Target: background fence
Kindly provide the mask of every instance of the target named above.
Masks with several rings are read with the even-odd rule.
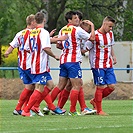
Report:
[[[0,78],[19,78],[18,67],[0,67]],[[89,75],[87,73],[91,71],[91,69],[89,68],[82,68],[83,74],[83,80],[84,82],[88,82],[88,81],[92,80],[92,76]],[[59,82],[58,81],[58,78],[57,77],[59,73],[57,72],[59,72],[59,68],[51,68],[51,74],[55,83]],[[115,71],[120,71],[124,72],[129,73],[133,72],[133,68],[114,68]],[[133,82],[133,76],[132,79],[127,82]],[[88,79],[87,76],[87,75],[88,75]]]

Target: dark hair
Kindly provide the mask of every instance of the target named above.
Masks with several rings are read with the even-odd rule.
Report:
[[[41,12],[37,12],[35,15],[35,19],[37,23],[37,24],[41,24],[44,20],[44,14]]]
[[[82,12],[78,10],[79,11],[76,11],[77,14],[80,20],[84,19],[83,18],[83,13]]]
[[[66,21],[68,22],[68,19],[71,19],[72,21],[72,16],[75,15],[77,15],[77,12],[73,11],[70,11],[66,13],[65,16]]]
[[[114,23],[116,23],[115,19],[110,16],[106,16],[103,21],[103,22],[106,21],[110,21]]]

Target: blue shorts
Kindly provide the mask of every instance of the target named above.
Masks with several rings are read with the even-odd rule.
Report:
[[[114,73],[114,69],[112,68],[107,68],[103,69],[105,68],[101,69],[103,68],[98,69],[92,68],[92,71],[95,85],[103,85],[116,84],[116,78]]]
[[[60,72],[59,76],[67,78],[82,78],[82,71],[80,66],[80,62],[75,62],[69,63],[70,62],[62,64],[60,66]]]
[[[48,80],[52,80],[52,78],[49,72],[43,72],[45,73],[37,74],[33,74],[33,83],[35,83],[36,85],[36,83],[44,85],[46,85]]]
[[[32,76],[31,71],[30,69],[24,70],[19,67],[18,68],[19,74],[21,79],[22,79],[24,84],[33,84],[32,80]]]

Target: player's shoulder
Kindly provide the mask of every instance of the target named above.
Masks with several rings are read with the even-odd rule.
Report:
[[[40,32],[46,33],[49,34],[49,33],[46,29],[42,28],[37,29],[41,31]]]

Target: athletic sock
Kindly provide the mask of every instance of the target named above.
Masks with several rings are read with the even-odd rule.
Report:
[[[34,107],[39,108],[41,103],[43,100],[48,94],[51,90],[46,86],[44,86],[44,91],[42,93],[41,98],[40,96],[34,105]]]
[[[56,106],[52,103],[52,100],[50,94],[48,94],[44,99],[47,104],[48,108],[51,110],[55,110]]]
[[[61,90],[61,91],[58,95],[58,101],[57,105],[60,105],[59,104],[62,96],[62,92],[63,93],[65,89]],[[59,107],[60,106],[58,106],[58,107]]]
[[[114,91],[114,89],[107,87],[105,89],[104,87],[103,94],[102,98],[106,97]]]
[[[83,88],[81,87],[79,92],[78,99],[80,106],[82,112],[85,108],[87,108],[85,101],[84,95]]]
[[[59,100],[58,98],[58,107],[63,108],[63,107],[67,101],[70,93],[70,91],[69,91],[65,89],[63,90],[62,91],[60,94],[61,95]]]
[[[56,87],[52,90],[51,95],[52,102],[54,102],[58,95],[61,91],[58,87]]]
[[[23,105],[26,101],[28,98],[29,100],[29,98],[33,91],[31,90],[26,89],[28,88],[24,88],[24,89],[20,95],[18,102],[18,103],[15,109],[17,110],[21,110]]]
[[[76,112],[76,106],[78,99],[79,91],[77,90],[73,90],[72,88],[70,95],[70,112]]]
[[[37,90],[34,90],[33,94],[31,96],[27,105],[24,109],[25,112],[28,113],[32,107],[36,102],[42,95],[42,93]]]
[[[32,90],[27,96],[27,98],[24,103],[23,106],[24,109],[27,104],[30,98],[30,97],[32,94],[34,90]],[[23,109],[22,108],[22,110],[23,110]]]
[[[97,86],[95,94],[95,100],[97,108],[97,112],[98,114],[101,110],[102,112],[102,95],[104,88],[98,88]]]

